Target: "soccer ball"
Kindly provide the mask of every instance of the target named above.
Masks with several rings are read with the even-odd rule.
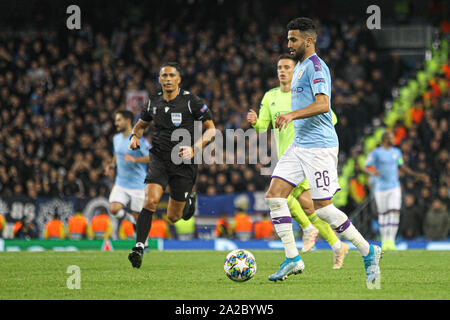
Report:
[[[226,274],[228,278],[234,281],[242,282],[251,279],[255,274],[257,269],[256,264],[255,258],[252,253],[244,249],[237,249],[230,252],[225,259],[224,265],[224,269]]]

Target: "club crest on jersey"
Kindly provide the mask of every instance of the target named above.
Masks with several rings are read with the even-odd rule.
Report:
[[[182,113],[171,113],[171,117],[172,121],[173,124],[178,127],[178,125],[179,127],[182,121]]]
[[[298,80],[302,77],[304,70],[300,70],[298,74],[297,79]]]

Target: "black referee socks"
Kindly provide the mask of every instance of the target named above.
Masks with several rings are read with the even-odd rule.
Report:
[[[136,243],[145,243],[146,240],[150,231],[152,222],[152,216],[155,212],[143,208],[138,217],[136,225]]]

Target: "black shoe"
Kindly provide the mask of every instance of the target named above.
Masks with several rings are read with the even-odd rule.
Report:
[[[188,220],[194,215],[196,207],[196,192],[192,191],[190,195],[185,207],[182,218],[184,220]]]
[[[141,247],[134,247],[128,257],[129,260],[134,268],[140,268],[144,251]]]

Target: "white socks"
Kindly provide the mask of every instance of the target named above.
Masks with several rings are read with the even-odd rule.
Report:
[[[115,215],[116,218],[119,219],[123,218],[125,215],[125,211],[124,209],[120,209]]]
[[[337,240],[333,245],[331,245],[332,250],[335,254],[339,254],[340,251],[342,246],[341,247],[341,242],[338,238],[338,242]]]
[[[297,249],[295,239],[292,228],[292,218],[285,198],[266,198],[265,200],[271,211],[270,213],[275,230],[277,234],[280,238],[283,244],[285,249],[285,253],[287,258],[293,258],[300,254]]]
[[[352,242],[354,246],[358,249],[362,256],[368,256],[370,249],[370,244],[366,241],[355,227],[351,223],[346,214],[341,211],[332,204],[317,210],[316,211],[317,216],[321,219],[329,223],[331,227],[337,231],[343,238]]]
[[[396,210],[393,210],[383,214],[379,214],[378,219],[380,234],[381,241],[395,241],[398,230],[400,217],[400,212]]]

